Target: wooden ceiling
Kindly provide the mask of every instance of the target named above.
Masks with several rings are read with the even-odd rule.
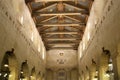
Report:
[[[72,49],[77,50],[79,44],[82,39],[86,25],[90,10],[91,6],[91,5],[93,2],[93,0],[26,0],[26,3],[28,6],[34,21],[42,39],[47,50],[54,49]]]

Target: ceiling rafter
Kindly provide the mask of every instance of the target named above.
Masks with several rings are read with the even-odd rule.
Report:
[[[71,1],[67,2],[63,2],[64,4],[68,6],[68,5],[77,9],[85,9],[87,12],[89,9],[89,8],[78,3],[79,4],[76,4]]]
[[[40,23],[36,25],[39,26],[44,26],[42,27],[47,26],[51,26],[51,27],[55,26],[59,27],[57,26],[78,26],[85,25],[85,23]]]
[[[49,41],[44,43],[47,44],[79,44],[79,41],[77,40],[75,41],[66,41],[68,42],[59,41],[55,42],[57,41]]]
[[[70,36],[67,38],[71,38],[72,35],[72,38],[77,38],[78,40],[78,38],[82,39],[82,36],[79,34],[66,34]],[[59,37],[54,37],[58,34],[54,35],[49,35],[41,34],[42,38],[49,38],[53,37],[54,38],[61,38]],[[65,35],[65,37],[66,37],[66,36]],[[64,38],[64,37],[63,36],[63,38]]]
[[[65,38],[67,37],[61,38],[56,38],[51,37],[47,38],[44,38],[44,40],[55,41],[67,41],[78,40],[82,40],[79,38]]]
[[[82,37],[78,34],[72,37],[68,37],[64,36],[63,38],[73,38],[78,39],[82,39]],[[61,38],[59,37],[55,37],[52,35],[47,36],[43,34],[42,37],[45,38]],[[73,35],[72,33],[71,36]],[[68,35],[69,35],[69,34],[68,33]]]
[[[55,2],[66,1],[70,1],[74,2],[76,0],[35,0],[35,2]]]
[[[70,15],[84,15],[82,14],[88,15],[88,13],[84,11],[73,11],[61,12],[55,11],[57,12],[33,12],[33,16],[54,16],[59,15],[57,16]]]
[[[39,7],[33,9],[33,12],[39,11],[43,11],[44,10],[52,7],[57,5],[57,3],[53,2],[49,2],[51,3],[46,3],[44,7],[44,5],[37,6]]]
[[[80,32],[72,31],[46,31],[44,32],[40,33],[42,34],[78,34]]]
[[[75,9],[78,10],[85,10],[86,12],[86,10],[80,7],[79,8],[76,4],[72,5],[74,4],[70,4],[66,2],[66,4],[64,1],[64,5]]]
[[[48,44],[51,43],[79,43],[79,40],[74,40],[72,41],[49,41],[45,42],[47,41],[44,42]]]
[[[86,0],[87,3],[79,3],[82,1],[76,0],[36,0],[36,2],[30,2],[31,5],[28,6],[31,7],[30,10],[32,9],[32,16],[36,21],[36,27],[38,30],[46,47],[46,49],[73,49],[77,50],[79,43],[82,39],[86,25],[87,22],[86,22],[89,15],[89,11],[92,4],[91,4],[89,0],[88,1]],[[58,46],[62,44],[65,45],[69,45],[67,46]]]
[[[41,26],[37,25],[37,27],[41,27],[39,29],[40,31],[44,31],[51,28],[56,27],[58,26],[51,26],[53,27],[49,26]],[[71,27],[75,29],[82,30],[83,27],[87,27],[84,25],[80,25],[82,26],[69,26],[67,27]]]
[[[87,26],[84,25],[80,25],[82,26],[68,26],[79,30],[81,30]]]
[[[79,18],[79,20],[73,17],[67,16],[63,16],[74,21],[78,22],[82,22]]]
[[[52,16],[54,17],[51,17],[40,22],[46,22],[55,18],[57,18],[57,16]]]
[[[70,36],[74,38],[79,38],[75,36],[78,35],[80,37],[82,33],[82,36],[84,31],[82,30],[78,31],[45,31],[39,33],[42,35],[43,35],[43,37],[48,35],[54,35],[65,34]],[[53,36],[51,36],[51,37],[52,37]]]
[[[51,20],[55,18],[57,18],[57,16],[49,16],[47,17],[41,18],[37,20],[37,23],[43,23]]]

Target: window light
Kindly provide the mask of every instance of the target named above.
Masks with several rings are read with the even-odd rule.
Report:
[[[20,15],[19,20],[20,22],[23,26],[23,20],[24,20],[22,15],[21,17]]]

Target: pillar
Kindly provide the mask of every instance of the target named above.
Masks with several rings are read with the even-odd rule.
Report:
[[[99,69],[99,80],[109,80],[109,75],[106,74],[107,69],[108,67],[107,66],[109,65],[104,66],[106,65],[102,66],[100,66]]]
[[[53,80],[57,80],[57,72],[55,70],[53,73]]]
[[[90,80],[94,80],[94,79],[96,75],[96,71],[97,67],[96,69],[96,64],[92,63],[92,65],[89,71],[89,78]]]
[[[90,71],[89,74],[89,79],[92,80],[94,79],[94,71]]]
[[[71,80],[70,77],[70,70],[67,70],[67,80]]]
[[[84,76],[85,78],[85,80],[89,80],[89,72],[87,70]]]
[[[116,57],[114,57],[113,60],[113,68],[114,76],[114,80],[119,80],[118,70],[117,61]]]
[[[116,77],[115,75],[116,79],[120,80],[118,79],[120,79],[120,55],[118,55],[116,59],[116,62],[114,62],[116,70],[115,72],[116,74],[115,73]]]

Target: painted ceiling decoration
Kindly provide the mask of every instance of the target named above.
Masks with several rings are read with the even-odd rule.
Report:
[[[25,1],[28,6],[34,21],[39,32],[41,36],[45,46],[47,50],[54,49],[72,49],[77,50],[79,44],[82,39],[82,35],[83,36],[89,14],[92,2],[94,1],[92,0],[27,0]]]

